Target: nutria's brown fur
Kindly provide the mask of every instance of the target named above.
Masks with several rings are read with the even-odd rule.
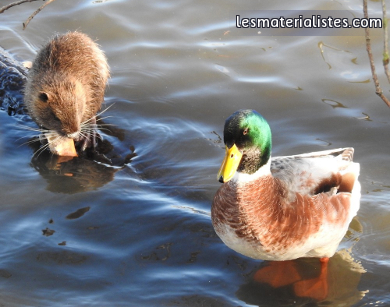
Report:
[[[39,126],[53,133],[54,132],[60,136],[71,138],[77,141],[83,141],[82,149],[90,145],[93,134],[92,129],[96,123],[95,114],[99,111],[104,98],[105,86],[109,77],[109,69],[105,55],[99,48],[87,35],[77,32],[70,32],[63,35],[57,35],[40,50],[29,72],[25,90],[25,95],[24,99],[30,115]]]

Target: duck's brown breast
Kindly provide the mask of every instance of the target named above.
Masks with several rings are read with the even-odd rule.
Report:
[[[217,233],[221,238],[225,235],[227,226],[234,231],[235,236],[251,244],[257,245],[265,252],[276,252],[280,253],[294,246],[304,245],[309,238],[319,232],[323,224],[333,224],[335,228],[342,228],[347,221],[350,202],[350,193],[343,193],[330,196],[324,193],[316,195],[312,197],[295,193],[295,198],[292,202],[287,199],[287,192],[282,183],[270,175],[254,182],[238,185],[233,182],[225,183],[217,192],[214,199],[212,209],[212,222]]]

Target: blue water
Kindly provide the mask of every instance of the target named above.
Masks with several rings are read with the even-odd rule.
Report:
[[[234,24],[228,19],[231,10],[302,9],[348,9],[361,12],[360,3],[325,1],[288,3],[281,1],[138,1],[80,1],[55,1],[38,14],[23,32],[22,23],[42,3],[32,2],[9,9],[0,18],[0,45],[19,60],[32,60],[40,46],[54,34],[78,29],[97,39],[108,58],[112,75],[105,99],[105,122],[121,130],[112,136],[102,131],[103,138],[114,147],[107,155],[112,164],[81,159],[65,168],[57,168],[55,162],[34,159],[32,148],[25,144],[35,133],[17,128],[20,124],[35,127],[27,117],[12,117],[0,111],[0,286],[0,303],[6,306],[165,306],[338,306],[389,305],[390,246],[388,242],[390,214],[389,151],[388,132],[390,111],[376,95],[371,78],[363,36],[347,37],[257,37],[231,34]],[[350,146],[355,147],[355,160],[361,163],[362,202],[361,208],[340,248],[342,252],[330,260],[329,296],[320,302],[296,297],[289,287],[275,290],[254,280],[255,272],[269,263],[246,258],[227,248],[216,235],[210,222],[210,208],[213,196],[219,186],[216,177],[224,152],[221,139],[224,120],[239,108],[255,108],[268,119],[273,133],[273,156]],[[320,265],[311,259],[296,260],[303,276],[315,276]],[[389,91],[381,69],[381,37],[374,36],[373,45],[383,89]],[[370,2],[370,7],[377,10],[380,3]]]

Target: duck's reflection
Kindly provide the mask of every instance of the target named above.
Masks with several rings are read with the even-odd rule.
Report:
[[[30,163],[48,183],[47,190],[54,192],[72,194],[97,189],[103,186],[113,180],[115,173],[122,169],[126,164],[130,163],[132,158],[136,156],[135,150],[131,145],[130,151],[127,155],[123,157],[115,151],[113,147],[107,140],[103,142],[99,142],[97,150],[84,153],[78,157],[63,157],[52,155],[48,150],[40,152],[39,147],[35,149],[35,153]]]
[[[361,264],[355,262],[351,256],[346,250],[342,250],[334,255],[328,262],[322,262],[318,259],[312,258],[303,258],[291,261],[273,262],[264,262],[262,267],[254,274],[250,282],[240,287],[237,293],[237,297],[249,304],[260,306],[280,306],[289,305],[300,306],[312,303],[321,305],[322,303],[334,306],[350,306],[361,300],[367,291],[359,291],[358,286],[361,276],[365,271]]]

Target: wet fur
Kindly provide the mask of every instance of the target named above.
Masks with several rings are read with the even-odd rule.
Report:
[[[86,138],[94,128],[95,115],[100,109],[104,99],[105,86],[109,77],[109,68],[105,56],[96,44],[87,35],[77,32],[70,32],[64,35],[59,35],[55,37],[40,50],[29,72],[25,90],[24,99],[29,113],[35,122],[41,127],[60,136],[70,137],[77,141]]]

